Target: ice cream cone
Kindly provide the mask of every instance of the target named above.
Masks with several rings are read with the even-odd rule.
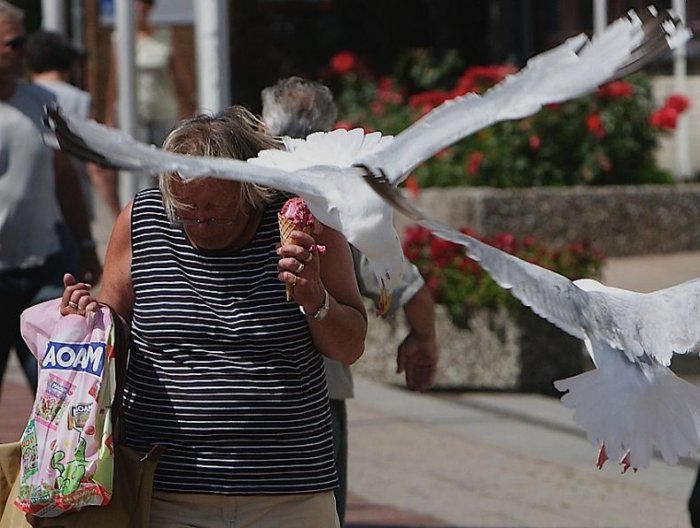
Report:
[[[310,234],[312,231],[313,227],[309,225],[303,227],[297,226],[293,220],[278,213],[278,222],[281,244],[284,245],[292,242],[291,235],[292,231],[301,231]],[[286,289],[286,300],[288,301],[292,300],[294,285],[292,284],[286,284],[285,291]]]

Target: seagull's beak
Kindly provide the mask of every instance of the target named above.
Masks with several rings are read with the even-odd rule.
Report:
[[[392,298],[392,294],[385,288],[383,283],[380,290],[379,300],[375,314],[377,316],[382,316],[387,313],[391,305]]]

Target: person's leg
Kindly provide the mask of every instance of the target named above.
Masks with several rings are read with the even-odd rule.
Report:
[[[0,383],[2,382],[9,358],[10,351],[21,340],[20,331],[20,313],[25,309],[34,293],[36,279],[40,272],[35,268],[26,270],[13,270],[0,272],[0,316]],[[36,364],[32,367],[30,358],[22,356],[20,362],[24,368],[33,369],[34,375],[27,378],[35,391],[36,385]]]
[[[347,415],[346,404],[344,400],[339,400],[331,399],[330,404],[332,424],[334,456],[335,463],[339,481],[339,486],[334,491],[337,512],[341,527],[344,526],[347,492],[347,457],[348,453],[347,438],[348,434],[347,425]]]
[[[233,527],[242,528],[339,528],[339,523],[335,507],[333,492],[326,492],[289,495],[266,495],[238,496],[236,503],[235,514]]]
[[[38,364],[36,359],[20,335],[19,336],[15,343],[15,351],[25,376],[34,394],[36,394],[38,382]]]
[[[227,502],[235,500],[234,497],[227,498],[226,496],[209,494],[195,494],[173,493],[154,491],[152,496],[150,512],[150,520],[149,527],[154,528],[228,528],[232,524],[226,517],[225,507]]]

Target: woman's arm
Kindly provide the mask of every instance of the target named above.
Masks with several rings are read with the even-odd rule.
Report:
[[[131,259],[132,255],[131,242],[131,213],[132,205],[130,202],[118,216],[112,231],[105,256],[104,269],[101,288],[98,296],[98,300],[108,305],[124,319],[130,322],[134,300],[134,295],[131,277]]]
[[[64,274],[64,289],[60,310],[62,315],[77,314],[84,315],[87,311],[97,311],[97,301],[106,304],[122,318],[126,321],[130,321],[134,297],[130,273],[131,259],[131,228],[130,224],[131,212],[131,202],[120,214],[117,219],[111,235],[106,253],[101,287],[96,301],[90,290],[93,285],[83,282],[77,282],[71,274]]]
[[[316,237],[296,231],[292,235],[296,243],[282,246],[279,252],[281,259],[279,264],[280,278],[283,282],[294,284],[294,298],[307,315],[308,324],[315,344],[321,353],[330,358],[349,364],[354,363],[363,353],[367,327],[367,317],[355,277],[350,249],[346,239],[338,232],[325,226]],[[329,296],[329,309],[324,318],[316,320],[312,317],[324,304],[326,290]],[[318,253],[317,243],[327,246],[323,255]],[[303,269],[299,272],[300,264],[303,264]]]
[[[186,69],[180,55],[176,50],[176,45],[171,45],[172,50],[169,63],[174,86],[178,100],[178,104],[182,119],[188,118],[194,116],[196,112],[196,100],[194,90]]]

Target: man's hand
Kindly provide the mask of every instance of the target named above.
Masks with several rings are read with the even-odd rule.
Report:
[[[415,391],[423,392],[431,388],[435,380],[438,358],[438,351],[434,334],[423,336],[412,330],[398,347],[397,364],[397,373],[405,372],[406,383],[408,388]]]
[[[434,316],[434,305],[431,293],[424,284],[416,293],[403,307],[407,322],[411,331],[398,347],[397,362],[397,373],[405,372],[406,382],[409,389],[419,392],[423,392],[431,388],[435,380],[438,360],[438,349],[436,341],[436,336]]]

